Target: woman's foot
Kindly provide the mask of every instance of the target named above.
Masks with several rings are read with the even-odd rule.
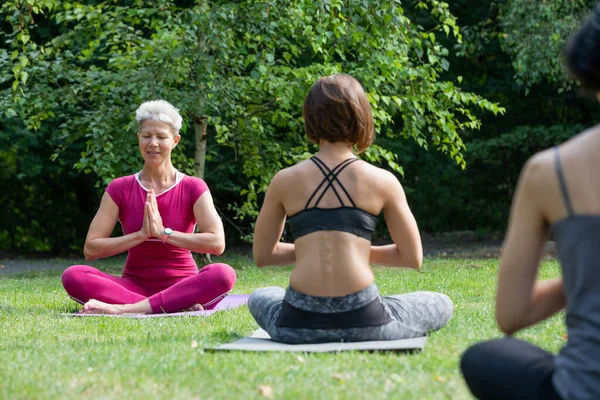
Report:
[[[106,303],[93,299],[91,299],[83,305],[82,310],[78,313],[83,314],[112,314],[110,315],[122,314],[126,312],[121,305],[110,304]]]
[[[84,304],[82,310],[78,313],[85,314],[109,314],[113,315],[124,314],[147,314],[152,312],[147,299],[135,304],[125,304],[121,305],[117,304],[110,304],[93,299]],[[184,311],[203,311],[204,308],[200,302],[189,307]]]
[[[204,307],[202,306],[203,305],[198,303],[191,306],[186,310],[189,311],[203,311],[204,309]]]

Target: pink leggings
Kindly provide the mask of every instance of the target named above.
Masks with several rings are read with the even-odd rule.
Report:
[[[62,273],[62,282],[66,291],[74,300],[83,304],[89,300],[94,299],[111,304],[133,304],[148,298],[153,313],[168,313],[181,311],[195,304],[202,304],[205,309],[212,309],[233,289],[236,279],[236,273],[228,264],[215,263],[206,266],[193,276],[183,278],[165,289],[159,291],[146,288],[127,278],[119,277],[102,272],[95,268],[87,265],[75,265],[68,268]]]

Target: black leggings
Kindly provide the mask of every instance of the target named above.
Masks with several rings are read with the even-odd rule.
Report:
[[[464,353],[461,360],[461,369],[465,379],[473,395],[479,399],[526,399],[530,400],[541,399],[549,400],[560,399],[552,383],[552,376],[554,372],[554,355],[527,342],[513,338],[506,338],[475,344]]]

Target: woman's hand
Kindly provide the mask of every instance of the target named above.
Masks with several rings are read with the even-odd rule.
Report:
[[[148,191],[147,195],[146,200],[144,207],[144,212],[143,223],[142,227],[140,231],[144,236],[147,239],[152,237],[151,225],[150,218],[150,194]]]
[[[145,215],[147,212],[150,231],[152,236],[159,239],[161,238],[165,229],[163,223],[162,218],[158,209],[155,195],[153,190],[148,191],[147,204],[145,207]]]

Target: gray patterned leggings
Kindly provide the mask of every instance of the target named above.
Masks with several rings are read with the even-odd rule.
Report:
[[[259,289],[253,292],[248,301],[249,310],[261,328],[268,332],[274,341],[293,344],[331,342],[347,342],[404,339],[424,336],[427,332],[439,329],[446,325],[453,315],[453,304],[449,297],[443,294],[434,292],[421,292],[381,297],[375,283],[358,292],[338,297],[319,297],[302,294],[289,287],[285,290],[279,287],[268,287]],[[344,328],[309,328],[282,326],[280,317],[284,300],[302,315],[333,316],[347,314],[370,305],[373,301],[382,303],[386,320],[385,324],[373,326],[360,326],[360,321],[354,321],[353,326]]]

